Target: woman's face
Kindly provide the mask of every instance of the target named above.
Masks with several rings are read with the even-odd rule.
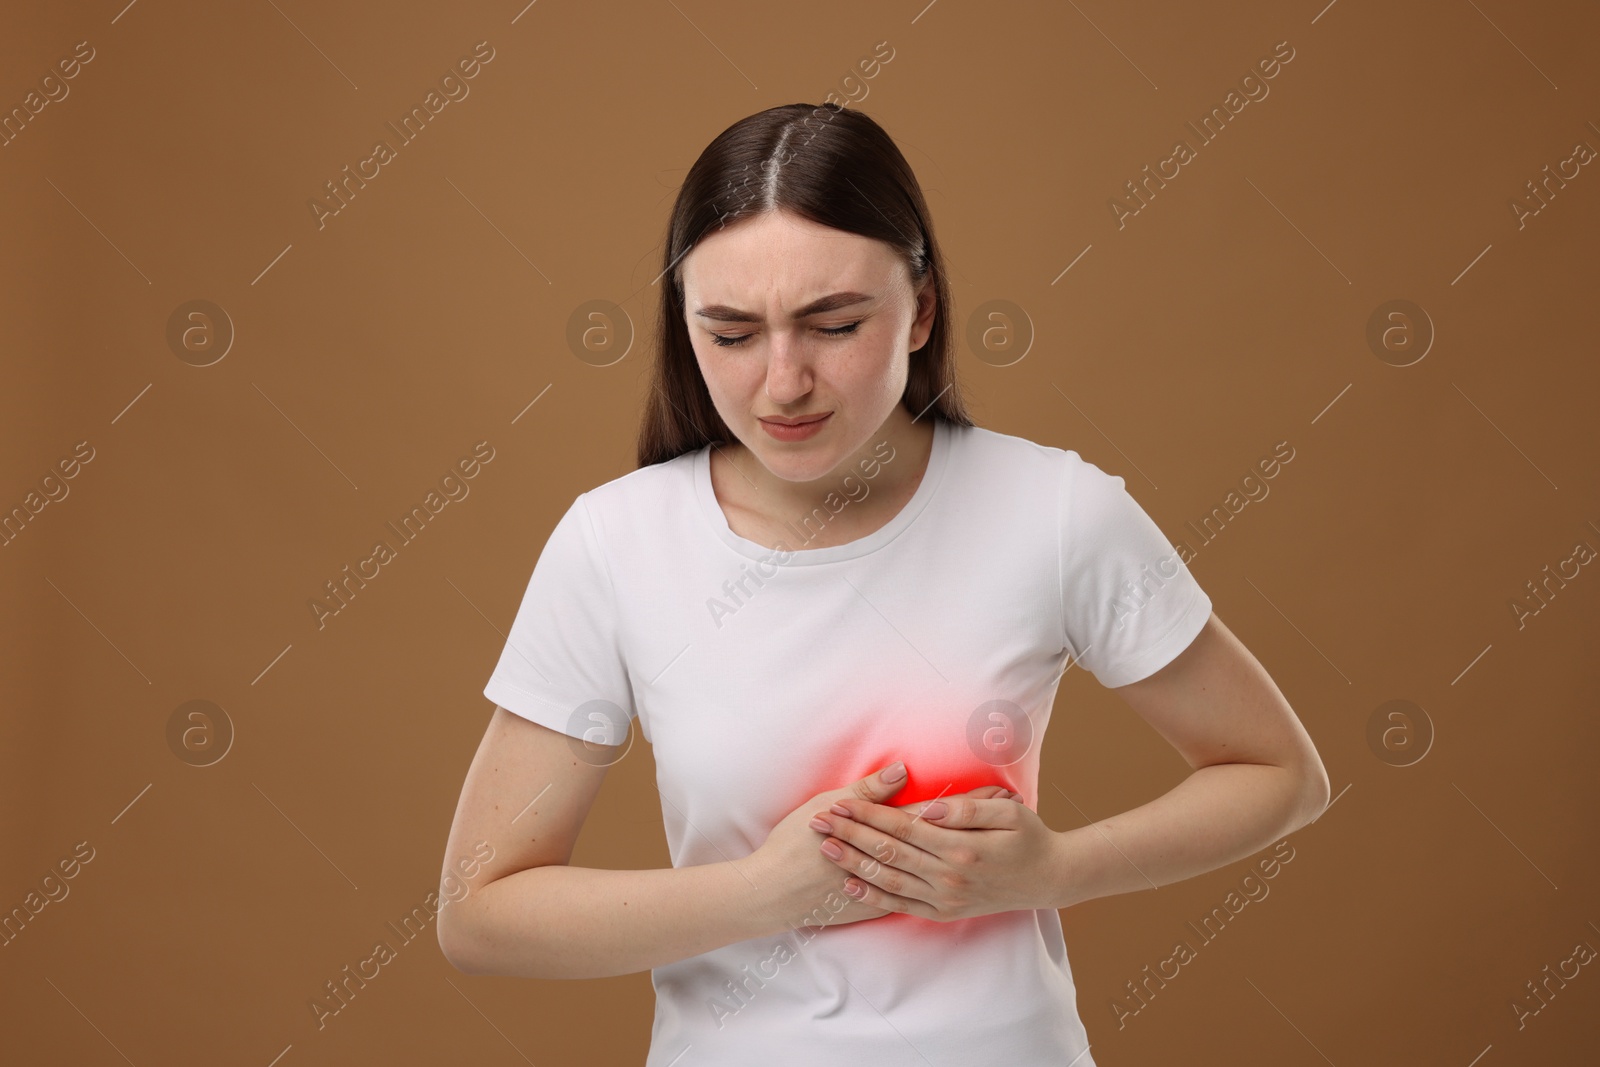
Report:
[[[931,331],[935,309],[933,286],[925,283],[920,301],[912,289],[908,267],[885,243],[816,224],[784,212],[770,212],[713,232],[681,260],[687,327],[701,372],[718,413],[737,438],[771,473],[790,482],[819,480],[866,448],[896,409],[906,385],[911,352],[923,346]],[[805,418],[826,414],[819,427],[803,440],[784,440],[762,423],[763,417]]]

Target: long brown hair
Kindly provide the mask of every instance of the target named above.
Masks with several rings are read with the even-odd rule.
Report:
[[[742,119],[723,131],[705,148],[684,179],[673,209],[664,246],[654,364],[637,446],[638,467],[664,462],[713,442],[731,442],[734,436],[716,410],[696,361],[685,319],[685,298],[679,265],[684,256],[712,231],[773,210],[783,210],[824,226],[886,242],[909,265],[913,289],[930,274],[937,306],[928,341],[913,354],[901,403],[910,413],[972,426],[955,374],[951,295],[927,205],[910,166],[887,133],[864,113],[830,102],[820,106],[798,103],[771,108]]]

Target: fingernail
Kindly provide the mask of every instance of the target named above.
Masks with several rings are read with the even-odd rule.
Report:
[[[810,821],[809,826],[813,829],[823,833],[832,833],[832,825],[819,817],[814,816]]]
[[[846,817],[851,817],[851,810],[839,803],[835,803],[830,807],[830,811],[838,815]]]
[[[922,811],[922,815],[927,818],[938,818],[944,816],[947,810],[947,805],[942,801],[934,801],[925,807]]]
[[[903,761],[897,761],[887,768],[880,772],[880,777],[882,781],[891,783],[899,781],[905,777],[906,771]]]

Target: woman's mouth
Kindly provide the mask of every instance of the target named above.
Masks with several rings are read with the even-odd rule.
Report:
[[[832,411],[819,416],[802,416],[797,418],[805,421],[792,424],[765,418],[759,420],[768,434],[776,440],[786,442],[803,441],[818,433],[831,417]]]

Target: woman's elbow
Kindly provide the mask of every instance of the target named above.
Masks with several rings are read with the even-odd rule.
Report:
[[[1319,818],[1329,805],[1331,798],[1331,784],[1323,762],[1314,747],[1308,746],[1304,754],[1288,767],[1299,788],[1296,795],[1295,818],[1295,829],[1305,826]]]
[[[464,975],[477,975],[485,973],[470,950],[472,940],[466,931],[459,929],[460,921],[464,916],[459,914],[450,919],[446,919],[448,908],[438,916],[435,924],[437,937],[441,953],[449,964]],[[453,906],[459,910],[459,903]]]

